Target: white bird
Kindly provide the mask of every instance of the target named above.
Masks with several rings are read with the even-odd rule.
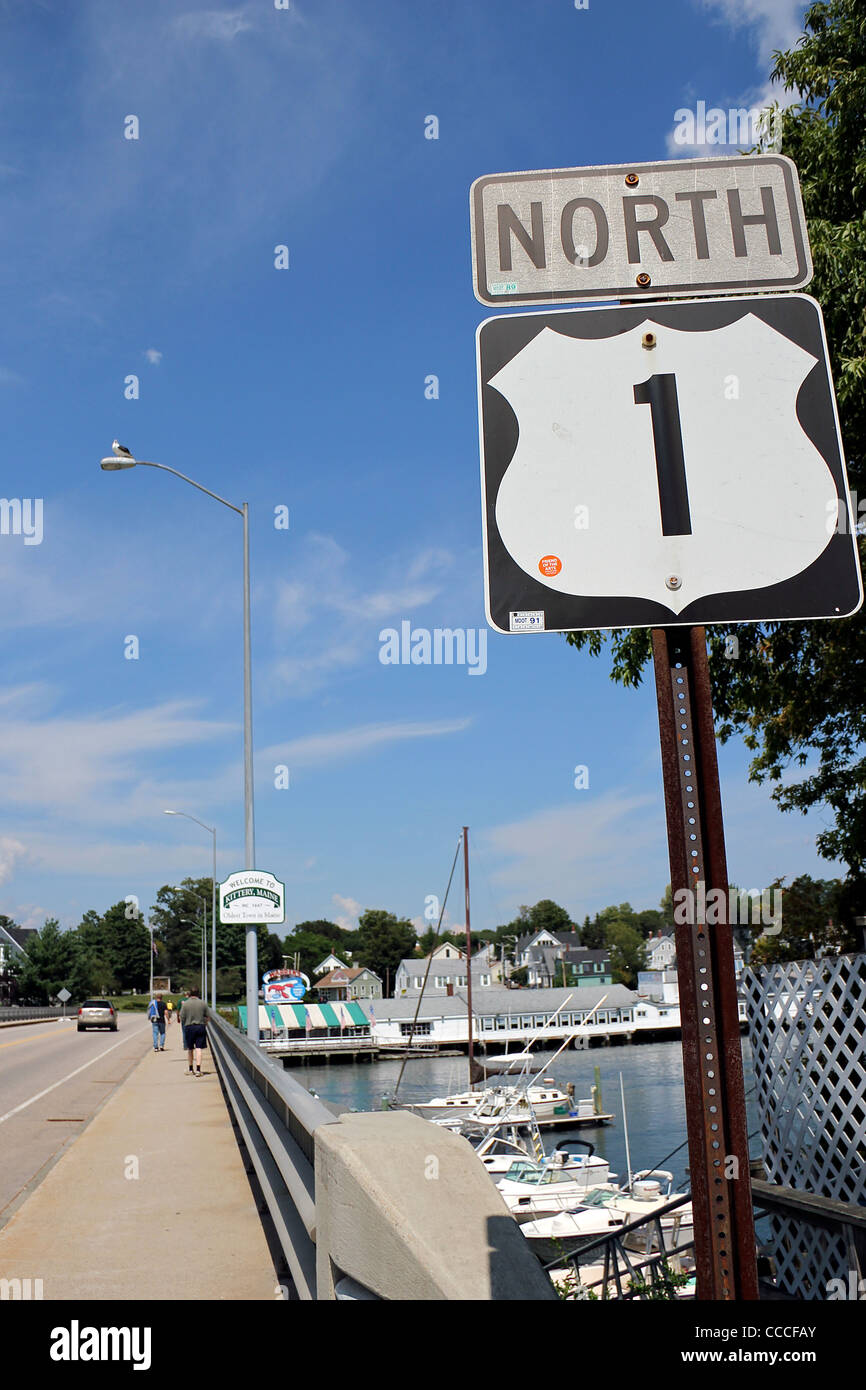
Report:
[[[114,439],[112,446],[113,452],[117,457],[126,458],[134,458],[130,450],[119,443],[117,439]]]

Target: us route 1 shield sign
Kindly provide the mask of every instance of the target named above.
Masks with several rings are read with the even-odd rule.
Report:
[[[806,295],[772,296],[500,316],[483,322],[477,334],[487,620],[504,633],[842,617],[860,608],[862,586],[822,317],[818,303]]]
[[[786,156],[766,154],[489,175],[475,181],[470,192],[475,296],[486,305],[525,305],[599,299],[712,295],[761,288],[792,291],[806,286],[812,278],[812,264],[796,166]]]
[[[256,924],[261,923],[274,924],[283,923],[285,919],[285,885],[271,874],[256,870],[244,870],[233,874],[225,881],[219,884],[219,914],[221,923]]]

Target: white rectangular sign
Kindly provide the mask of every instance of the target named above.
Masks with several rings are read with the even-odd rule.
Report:
[[[234,873],[225,881],[219,884],[219,915],[222,924],[279,924],[285,921],[285,885],[268,872],[250,869]]]
[[[474,289],[481,303],[498,306],[603,299],[710,295],[754,289],[790,290],[804,287],[812,279],[812,264],[796,166],[785,155],[765,154],[488,175],[473,182],[471,193]]]

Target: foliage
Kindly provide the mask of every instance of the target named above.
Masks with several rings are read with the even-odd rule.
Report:
[[[785,889],[784,880],[778,879],[772,887],[782,889],[782,907],[781,930],[779,934],[762,936],[754,943],[749,964],[754,967],[787,961],[814,958],[817,953],[834,954],[856,950],[854,931],[844,923],[843,884],[838,880],[814,880],[808,875],[801,875]]]
[[[607,926],[607,946],[610,953],[611,971],[613,982],[623,984],[632,989],[636,987],[638,972],[646,969],[646,956],[644,939],[640,932],[623,920],[613,920]]]
[[[324,919],[301,922],[284,939],[282,953],[291,957],[299,956],[299,969],[312,979],[314,968],[330,954],[334,954],[350,967],[355,964],[354,955],[358,948],[357,933],[348,931]]]
[[[862,674],[866,657],[866,618],[862,612],[845,620],[713,626],[708,633],[713,698],[719,739],[741,735],[753,755],[749,780],[771,785],[773,799],[784,811],[828,806],[833,822],[816,837],[820,855],[844,861],[866,907],[866,703],[862,698]],[[810,7],[804,20],[805,34],[794,49],[774,55],[772,78],[800,100],[780,113],[783,149],[798,165],[815,269],[811,292],[823,306],[852,490],[866,498],[866,145],[866,26],[863,21],[863,0],[830,0]],[[650,654],[650,632],[618,629],[609,634],[613,679],[627,686],[640,685]],[[608,640],[602,632],[567,634],[567,641],[597,657]],[[736,636],[736,660],[725,654],[726,638]],[[862,560],[866,540],[859,539]]]
[[[92,910],[85,913],[77,929],[79,937],[91,957],[93,976],[93,988],[100,994],[147,987],[150,969],[150,942],[149,933],[138,912],[130,903],[120,901],[108,908],[102,916]]]
[[[359,964],[366,966],[376,973],[382,981],[387,994],[393,990],[395,975],[401,960],[414,954],[416,943],[415,928],[408,919],[398,919],[394,914],[380,909],[368,909],[359,918],[358,943]]]
[[[57,919],[49,918],[40,931],[29,939],[26,957],[22,960],[19,980],[20,1002],[39,1004],[50,1002],[63,987],[68,988],[74,1000],[81,1000],[93,992],[93,968],[92,957],[76,931],[62,932]]]

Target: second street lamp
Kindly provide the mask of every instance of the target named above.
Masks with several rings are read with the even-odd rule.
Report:
[[[211,1007],[216,1011],[216,883],[216,829],[207,825],[188,813],[174,810],[165,810],[164,814],[183,817],[191,820],[206,830],[212,835],[213,845],[212,890],[211,939]]]
[[[241,516],[243,523],[243,634],[244,656],[244,797],[245,819],[245,869],[255,869],[253,781],[251,683],[249,536],[248,503],[237,506],[175,469],[159,463],[137,459],[115,441],[113,455],[103,458],[100,466],[105,471],[120,471],[139,466],[151,467],[173,474]],[[249,1041],[259,1043],[258,1013],[258,966],[257,933],[255,925],[246,925],[246,997]]]

